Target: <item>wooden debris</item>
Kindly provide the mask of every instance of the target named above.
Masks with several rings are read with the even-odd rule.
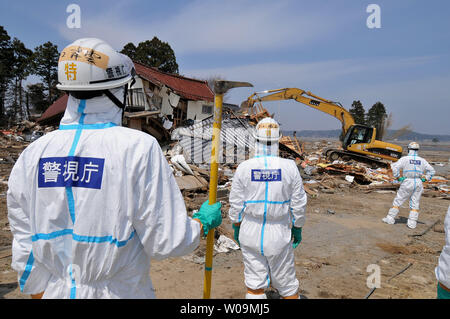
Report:
[[[196,189],[203,188],[207,189],[208,185],[208,183],[205,179],[200,176],[186,175],[182,176],[176,176],[175,179],[181,191],[182,190],[192,190]]]

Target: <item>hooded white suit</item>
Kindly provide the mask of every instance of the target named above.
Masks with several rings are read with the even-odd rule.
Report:
[[[410,213],[408,226],[412,224],[414,229],[415,223],[418,219],[420,198],[423,191],[423,187],[421,178],[424,174],[427,180],[431,180],[435,172],[434,168],[424,159],[418,155],[416,150],[410,150],[407,156],[402,157],[396,162],[391,165],[393,174],[396,178],[400,176],[400,172],[402,169],[402,174],[405,179],[402,183],[393,202],[393,207],[389,210],[387,218],[392,222],[399,212],[399,208],[408,198],[409,200]]]
[[[305,211],[307,200],[299,171],[294,161],[278,157],[278,142],[270,146],[260,143],[256,143],[255,157],[241,163],[238,167],[234,175],[229,199],[230,203],[229,217],[232,223],[240,223],[239,240],[243,256],[245,281],[247,287],[254,290],[268,288],[272,279],[272,286],[278,290],[281,296],[291,296],[298,292],[299,283],[296,277],[294,255],[291,238],[291,226],[302,227],[305,221]]]
[[[155,298],[149,272],[150,258],[159,259],[187,254],[198,246],[199,240],[200,224],[187,216],[184,202],[171,170],[157,142],[152,136],[136,130],[121,127],[121,110],[104,96],[86,100],[78,100],[69,95],[68,105],[59,129],[45,135],[28,146],[20,156],[11,173],[7,198],[10,226],[14,236],[12,268],[17,271],[21,291],[28,294],[35,294],[45,290],[44,298]],[[119,99],[123,98],[123,89],[112,90]]]
[[[443,248],[439,258],[438,265],[435,269],[435,273],[437,280],[445,286],[445,287],[450,288],[450,205],[445,218],[444,224],[445,234],[445,244]]]

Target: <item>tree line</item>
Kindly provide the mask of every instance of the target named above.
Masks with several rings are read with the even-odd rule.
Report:
[[[59,55],[57,46],[49,41],[39,46],[32,50],[26,47],[24,43],[15,37],[11,38],[3,26],[0,26],[0,125],[4,125],[8,123],[13,123],[29,118],[31,111],[38,112],[42,112],[58,98],[62,94],[56,89],[57,79],[57,66]],[[23,87],[23,81],[30,75],[36,76],[40,81]]]
[[[36,47],[32,50],[26,47],[24,43],[15,37],[11,38],[3,26],[0,26],[0,126],[10,125],[30,118],[31,113],[42,113],[60,97],[65,93],[56,88],[58,77],[58,69],[59,51],[57,45],[49,41]],[[150,66],[155,67],[165,72],[172,73],[178,73],[178,66],[174,52],[168,43],[160,41],[156,36],[154,39],[141,42],[136,46],[132,43],[126,44],[121,51],[135,61]],[[24,81],[30,76],[34,76],[38,79],[37,83],[29,84],[24,87]]]

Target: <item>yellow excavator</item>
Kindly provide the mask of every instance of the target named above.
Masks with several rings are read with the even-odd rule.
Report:
[[[262,108],[261,102],[266,101],[288,100],[292,99],[296,101],[320,111],[324,112],[338,119],[342,124],[342,149],[337,149],[331,148],[324,150],[324,154],[328,159],[333,160],[343,159],[346,160],[352,159],[378,166],[387,167],[388,163],[384,160],[397,161],[401,156],[403,151],[401,146],[381,141],[376,139],[376,128],[355,123],[353,116],[339,103],[324,99],[309,92],[296,88],[282,88],[284,89],[269,90],[255,93],[248,97],[241,105],[241,112],[249,112],[253,108],[255,103],[259,102],[260,107]],[[260,94],[269,94],[262,96]]]

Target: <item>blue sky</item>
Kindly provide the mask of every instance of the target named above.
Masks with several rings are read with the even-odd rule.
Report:
[[[57,44],[60,50],[74,40],[81,37],[97,37],[105,40],[119,50],[128,42],[138,43],[156,36],[169,43],[175,52],[182,75],[200,78],[220,76],[229,80],[246,81],[254,83],[254,89],[240,88],[230,92],[228,102],[238,104],[255,91],[288,87],[295,87],[308,90],[324,98],[340,102],[348,109],[353,100],[361,100],[366,110],[378,101],[384,103],[393,120],[392,129],[409,125],[416,131],[433,134],[449,134],[450,104],[450,2],[443,0],[427,1],[423,0],[369,1],[350,0],[332,1],[301,1],[297,0],[263,1],[250,0],[146,1],[142,0],[114,1],[99,0],[95,1],[8,1],[0,0],[0,25],[4,26],[10,36],[19,38],[31,49],[47,41]],[[294,101],[267,102],[264,106],[280,121],[284,130],[321,129],[340,129],[340,124],[336,119]],[[69,29],[66,24],[67,6],[73,2],[81,7],[81,29]],[[370,29],[365,25],[369,14],[366,9],[371,2],[381,7],[381,29]]]

